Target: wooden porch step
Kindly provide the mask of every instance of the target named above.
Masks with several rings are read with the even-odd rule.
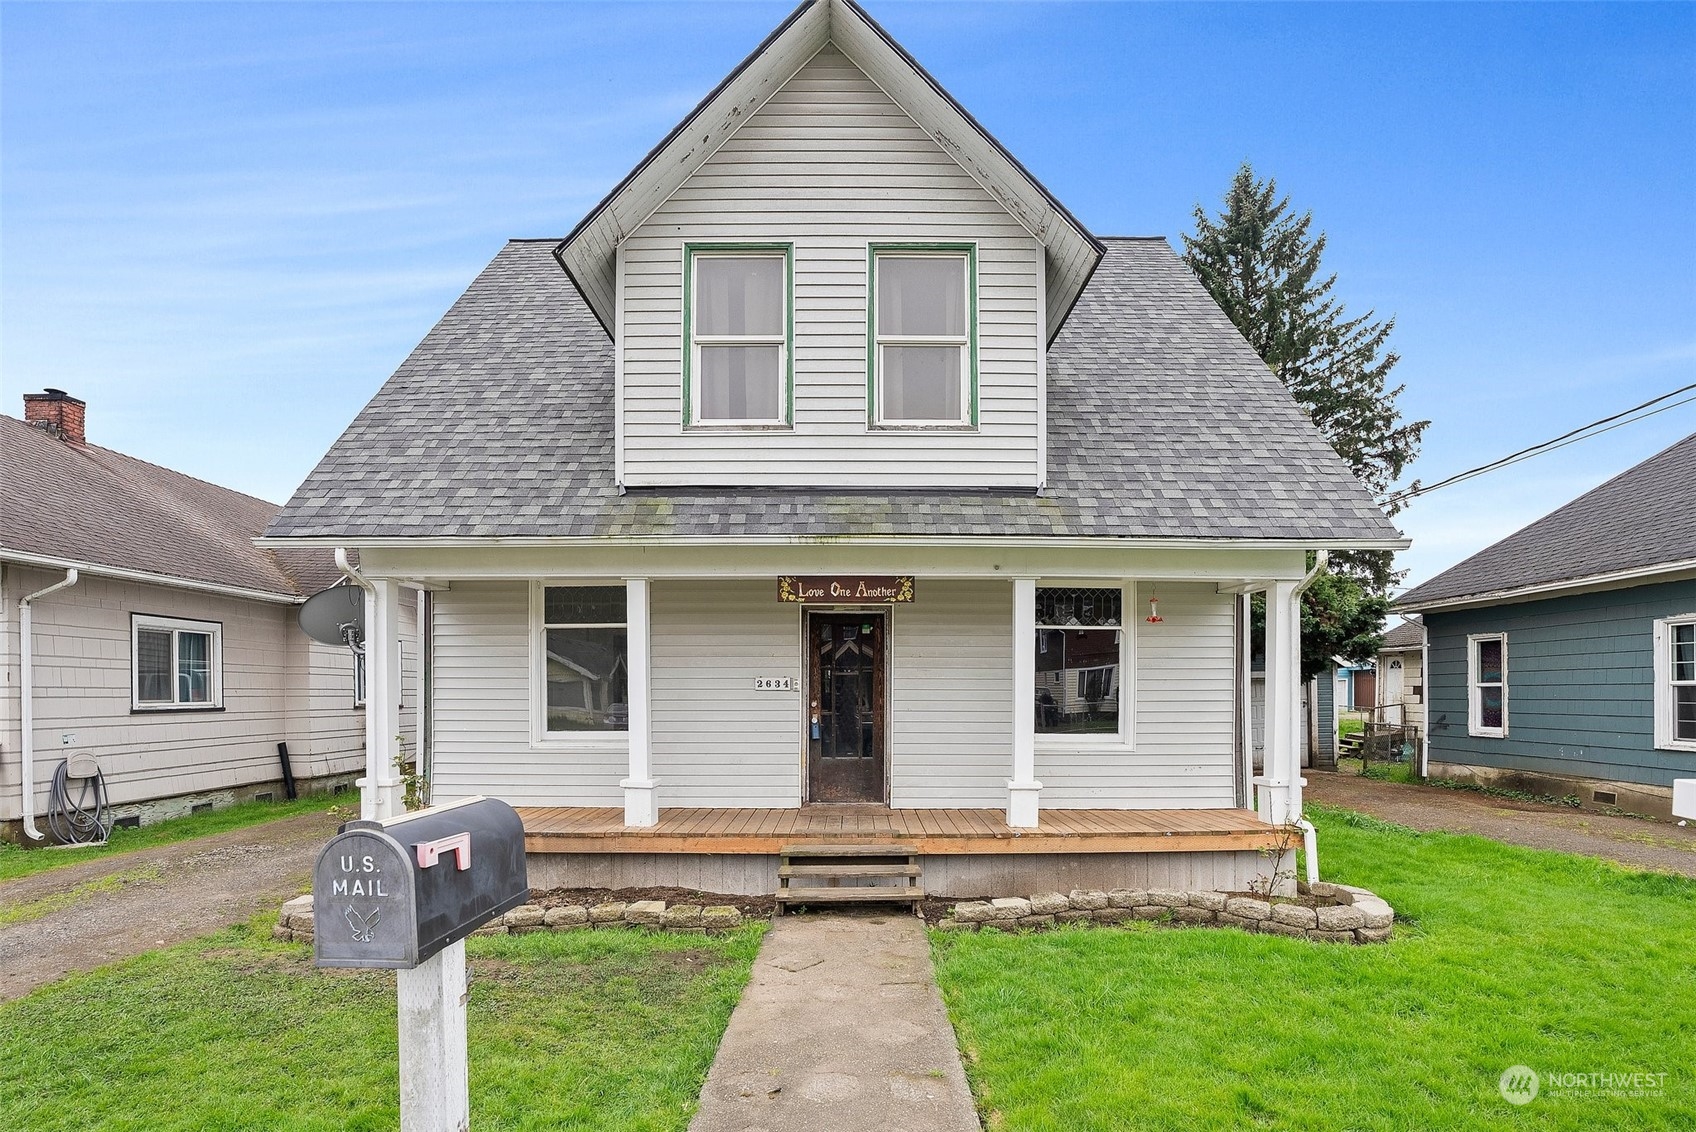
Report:
[[[785,857],[889,857],[893,856],[912,857],[916,851],[910,846],[886,844],[799,844],[783,847],[779,854]]]
[[[885,886],[867,887],[785,887],[776,894],[777,903],[804,903],[808,904],[885,902],[890,903],[912,903],[923,899],[923,889],[916,886]]]
[[[846,878],[879,877],[920,877],[923,867],[916,863],[902,864],[816,864],[786,865],[779,868],[779,878],[818,876]]]
[[[924,896],[921,857],[913,846],[885,844],[807,844],[786,846],[780,853],[776,910],[780,915],[787,905],[859,904],[892,902],[909,904],[919,914]],[[888,878],[896,883],[854,883],[866,878]]]

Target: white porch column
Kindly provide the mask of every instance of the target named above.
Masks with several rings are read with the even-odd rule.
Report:
[[[1008,784],[1009,796],[1007,824],[1015,828],[1036,828],[1038,824],[1040,783],[1034,780],[1036,579],[1016,577],[1013,584],[1013,635],[1012,775]]]
[[[398,583],[384,579],[372,579],[366,595],[367,613],[364,645],[366,670],[366,776],[360,780],[362,819],[384,820],[404,812],[398,765],[402,676]]]
[[[1298,582],[1282,581],[1271,584],[1266,591],[1265,744],[1262,775],[1256,778],[1259,814],[1263,820],[1280,825],[1292,823],[1301,817],[1300,740],[1300,610]]]
[[[650,739],[650,632],[649,581],[645,578],[625,579],[627,595],[627,650],[629,777],[621,782],[625,801],[625,825],[631,827],[649,827],[657,825],[659,814],[651,768]]]

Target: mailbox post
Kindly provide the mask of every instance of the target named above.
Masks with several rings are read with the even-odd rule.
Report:
[[[479,926],[529,899],[521,819],[509,805],[493,799],[476,798],[383,820],[347,822],[321,852],[314,871],[315,965],[322,967],[385,968],[397,970],[401,1119],[403,1132],[464,1132],[469,1126],[464,939]]]

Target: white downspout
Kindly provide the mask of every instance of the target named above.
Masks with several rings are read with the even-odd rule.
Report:
[[[1319,881],[1316,829],[1302,813],[1300,788],[1305,786],[1305,780],[1300,779],[1299,756],[1298,765],[1293,768],[1290,779],[1293,784],[1299,781],[1301,787],[1292,787],[1296,800],[1297,826],[1303,833],[1306,880],[1311,885]],[[1316,552],[1316,560],[1313,568],[1296,587],[1295,596],[1298,601],[1301,595],[1328,566],[1328,550],[1321,549]],[[1298,607],[1298,661],[1299,665],[1299,611]]]
[[[69,568],[63,580],[21,598],[19,602],[20,656],[21,780],[23,830],[32,840],[43,840],[44,836],[35,825],[34,802],[33,665],[32,602],[61,589],[76,585],[79,579],[79,570]]]

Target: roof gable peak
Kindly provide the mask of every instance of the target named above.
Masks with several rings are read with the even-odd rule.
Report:
[[[822,49],[833,45],[904,110],[958,164],[1044,245],[1048,300],[1048,339],[1056,335],[1104,252],[1102,244],[853,0],[805,0],[594,208],[555,249],[555,256],[604,328],[615,325],[615,257],[618,244],[641,225],[757,111]]]

